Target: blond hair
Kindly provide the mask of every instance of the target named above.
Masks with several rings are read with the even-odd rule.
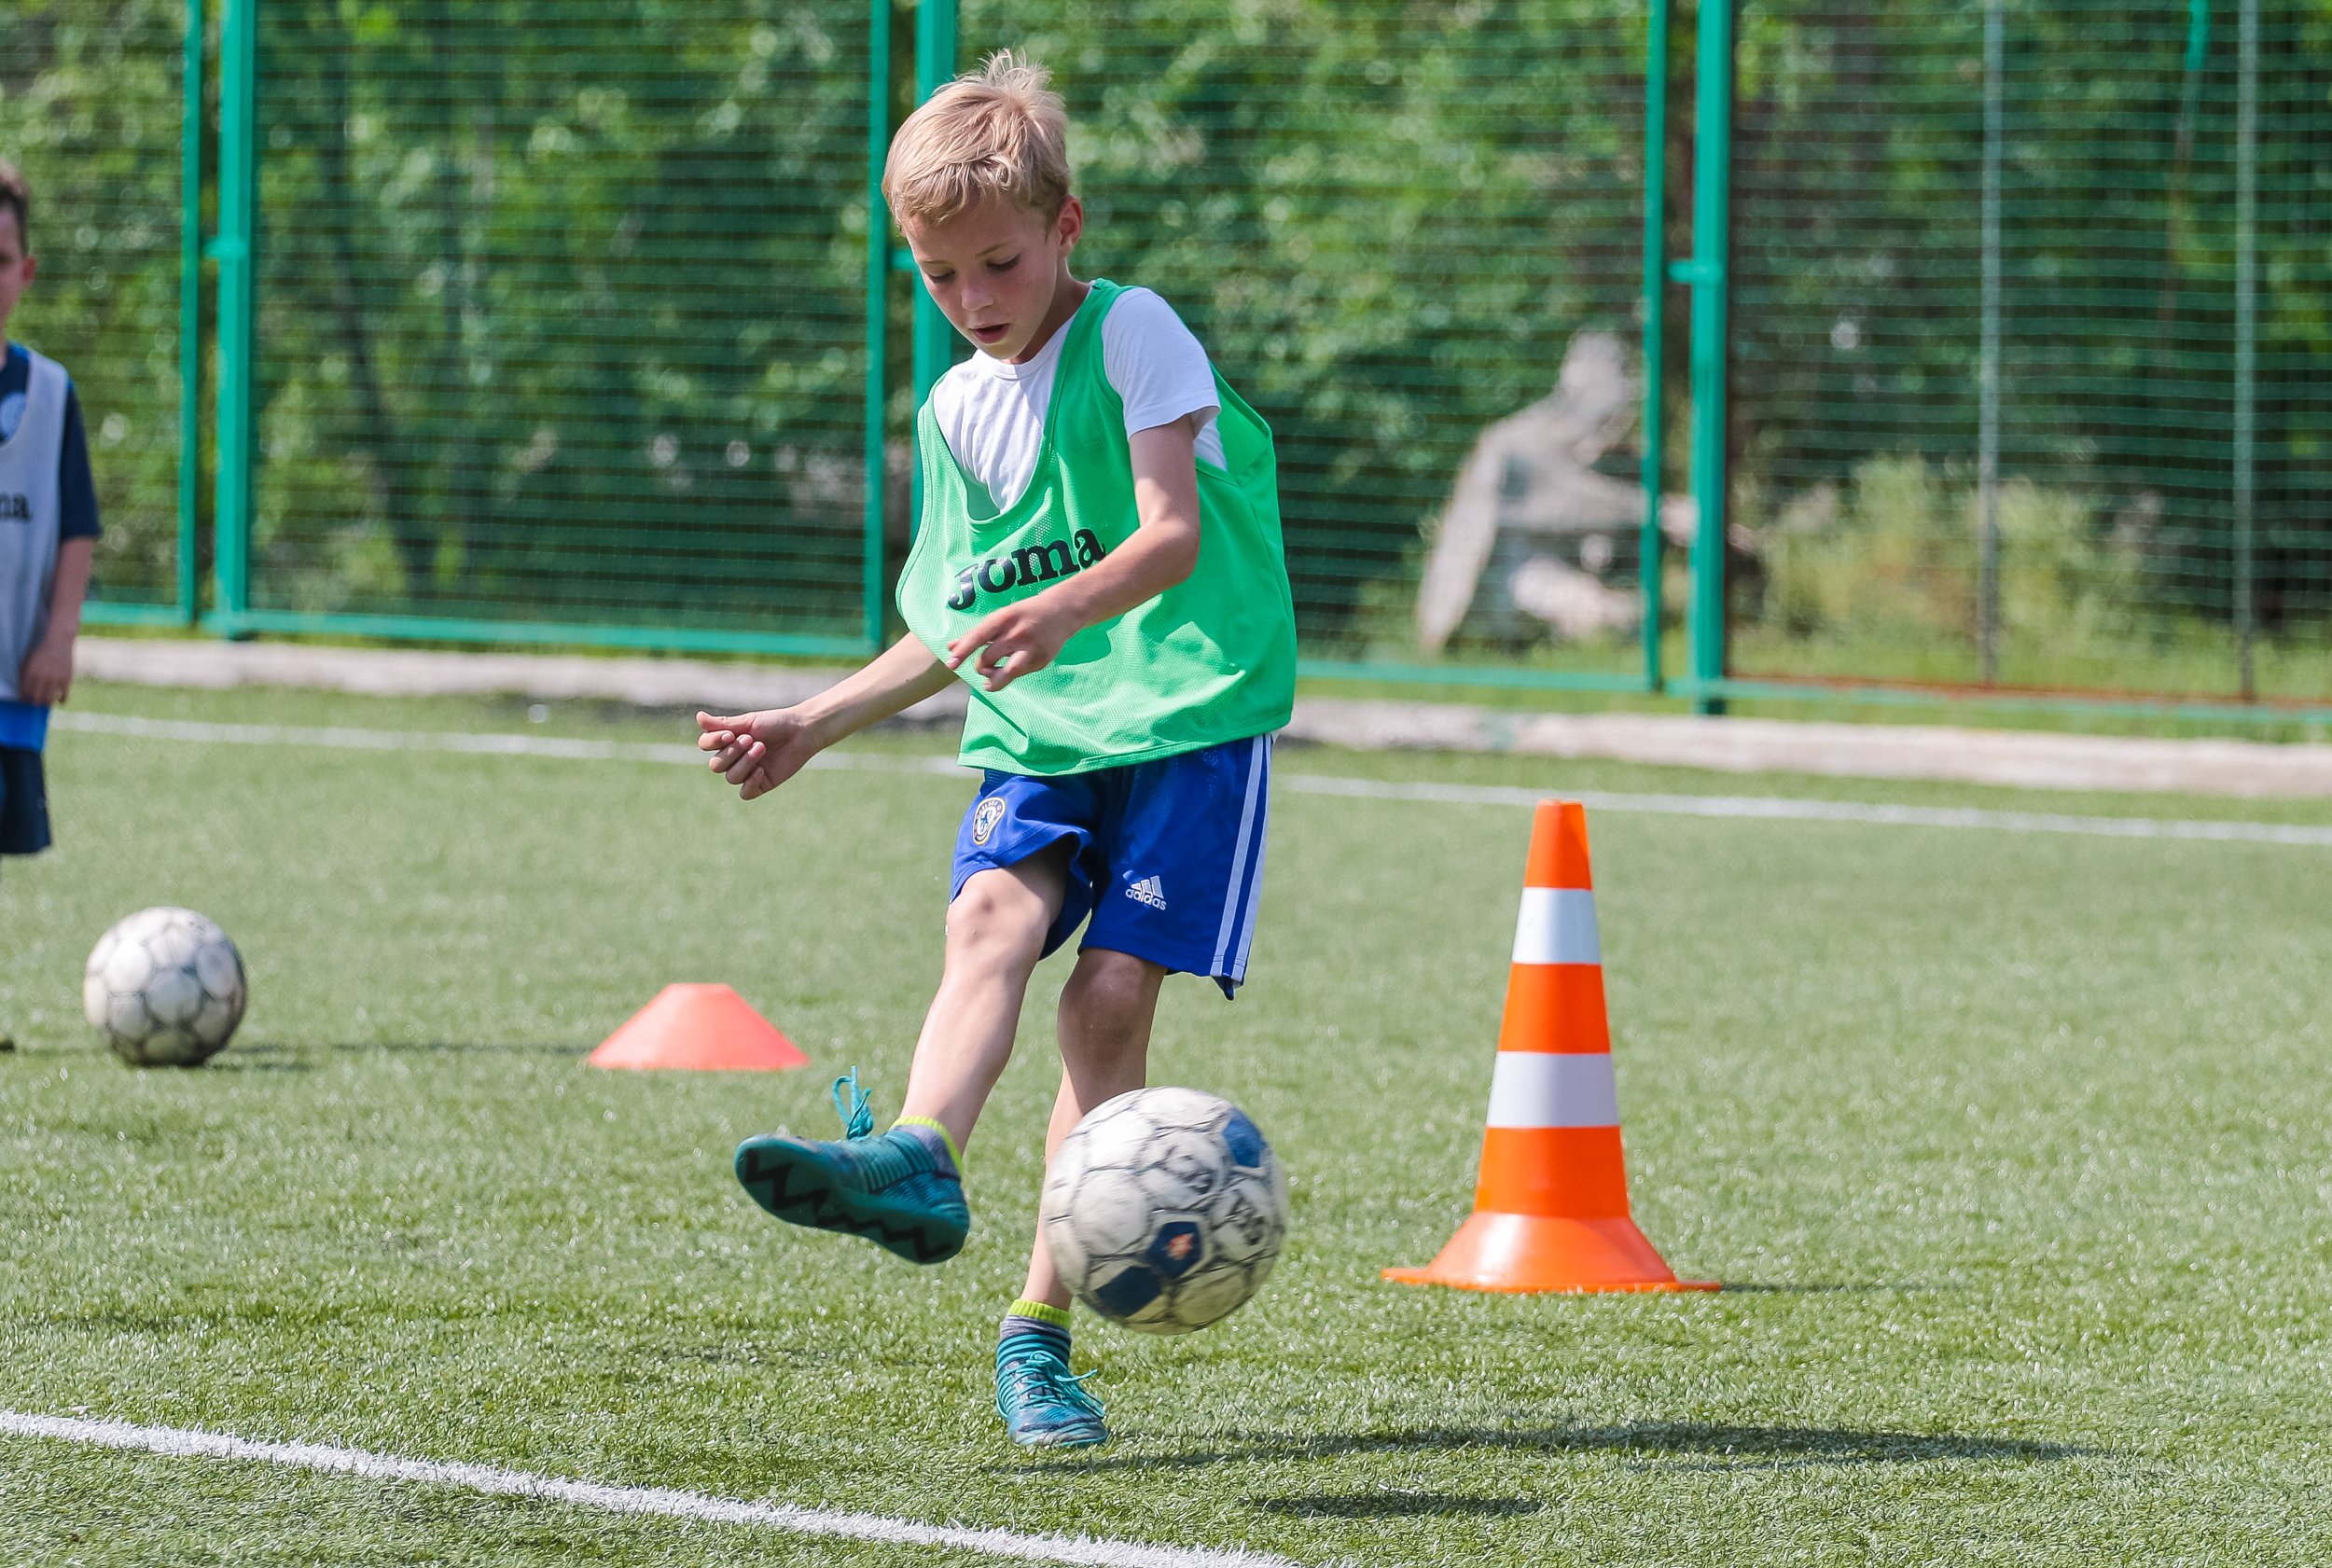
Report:
[[[30,251],[28,225],[31,198],[30,187],[14,164],[4,159],[0,159],[0,211],[12,212],[16,217],[20,250],[27,255]]]
[[[882,182],[883,194],[896,218],[940,224],[963,215],[989,194],[1000,194],[1049,218],[1058,215],[1070,193],[1066,113],[1062,98],[1048,89],[1049,71],[1006,49],[940,90],[904,122],[890,146]]]

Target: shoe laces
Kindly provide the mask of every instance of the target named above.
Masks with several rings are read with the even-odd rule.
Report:
[[[830,1092],[835,1107],[844,1125],[845,1138],[855,1141],[871,1136],[873,1125],[870,1098],[859,1085],[859,1070],[854,1064],[848,1074],[834,1080]]]
[[[1005,1393],[1013,1402],[1023,1406],[1037,1400],[1054,1400],[1098,1418],[1104,1416],[1103,1405],[1080,1385],[1098,1375],[1099,1367],[1074,1376],[1068,1373],[1066,1361],[1048,1345],[1034,1344],[1024,1347],[1001,1347],[997,1364]]]

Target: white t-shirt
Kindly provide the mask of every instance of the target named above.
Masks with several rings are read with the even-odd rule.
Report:
[[[948,370],[934,386],[930,402],[942,437],[965,472],[980,482],[999,509],[1013,506],[1029,485],[1041,448],[1046,415],[1069,327],[1064,323],[1033,359],[1016,366],[981,352]],[[1123,401],[1129,436],[1204,410],[1195,445],[1197,457],[1221,467],[1226,458],[1215,418],[1219,409],[1213,368],[1203,347],[1162,298],[1145,287],[1124,288],[1101,325],[1104,375]]]

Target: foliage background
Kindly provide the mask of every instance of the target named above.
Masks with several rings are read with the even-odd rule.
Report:
[[[1734,399],[1737,516],[1772,547],[1740,605],[1748,665],[1964,681],[1977,675],[1977,450],[1984,132],[1983,7],[1926,0],[1749,0],[1742,9],[1738,125]],[[2233,690],[2239,10],[2235,6],[2011,0],[2002,6],[2001,473],[2056,519],[2035,537],[2032,504],[2002,500],[2002,674],[2012,682]],[[2315,0],[2258,5],[2256,538],[2262,690],[2332,695],[2322,625],[2332,602],[2332,456],[2325,446],[2332,358],[2332,8]],[[1850,571],[1875,528],[1921,558],[1913,604],[1881,573],[1849,613],[1809,617],[1792,573]],[[1928,465],[1950,503],[1872,514],[1903,459]]]
[[[263,9],[257,601],[261,605],[850,632],[858,626],[864,502],[866,11],[854,4],[274,0]],[[1407,655],[1406,600],[1433,517],[1479,428],[1546,392],[1575,333],[1640,326],[1645,12],[1602,0],[966,0],[961,54],[1023,47],[1057,69],[1092,218],[1083,266],[1166,294],[1279,434],[1291,562],[1311,652]],[[1944,0],[1747,0],[1740,18],[1732,419],[1736,662],[1747,672],[1965,680],[1976,673],[1976,443],[1984,7]],[[2236,12],[2225,5],[2005,2],[2003,475],[2024,499],[2004,526],[2002,675],[2015,683],[2232,689]],[[108,593],[159,591],[171,565],[176,339],[177,6],[167,0],[22,0],[0,39],[0,150],[23,160],[43,190],[45,270],[21,329],[75,363],[105,443]],[[2259,139],[2258,593],[2264,690],[2332,696],[2323,628],[2332,605],[2332,3],[2263,0]],[[1692,9],[1674,18],[1667,223],[1673,255],[1689,253]],[[907,288],[893,280],[889,408],[890,565],[906,538]],[[891,118],[911,106],[912,8],[893,11]],[[1671,290],[1670,413],[1681,450],[1685,340],[1681,291]],[[1861,582],[1878,534],[1916,569]],[[1531,656],[1628,667],[1623,645]],[[1474,638],[1467,657],[1525,653]]]
[[[105,529],[96,566],[102,598],[164,604],[175,593],[180,329],[179,317],[183,5],[171,0],[9,0],[0,21],[0,156],[19,165],[35,189],[30,236],[38,260],[38,276],[9,324],[7,335],[61,359],[74,375],[83,408]]]

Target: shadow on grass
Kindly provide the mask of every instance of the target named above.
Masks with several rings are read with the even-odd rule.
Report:
[[[446,1040],[289,1043],[270,1041],[248,1046],[235,1046],[213,1060],[215,1063],[232,1056],[254,1055],[294,1061],[326,1054],[345,1055],[506,1055],[581,1058],[594,1047],[587,1044],[530,1042],[484,1043]]]
[[[1936,1292],[1964,1289],[1965,1285],[1920,1282],[1858,1283],[1766,1283],[1728,1281],[1722,1284],[1722,1294],[1732,1295],[1757,1294],[1790,1295],[1843,1294],[1902,1294]]]
[[[201,1064],[205,1069],[215,1072],[263,1073],[302,1073],[312,1071],[312,1066],[296,1048],[271,1042],[260,1042],[229,1047]]]
[[[1322,1494],[1243,1500],[1247,1506],[1269,1512],[1302,1518],[1359,1519],[1403,1517],[1507,1516],[1539,1512],[1545,1504],[1535,1499],[1487,1497],[1395,1490],[1351,1494]]]
[[[1201,1468],[1223,1464],[1426,1450],[1564,1453],[1607,1452],[1647,1460],[1687,1460],[1675,1468],[1778,1468],[1806,1465],[1898,1464],[1941,1461],[2043,1462],[2086,1456],[2101,1450],[2051,1442],[1944,1433],[1659,1422],[1641,1422],[1610,1425],[1533,1428],[1429,1428],[1367,1434],[1324,1434],[1310,1437],[1237,1436],[1211,1445],[1176,1451],[1122,1453],[1069,1464],[1057,1462],[997,1468],[1126,1470]]]

